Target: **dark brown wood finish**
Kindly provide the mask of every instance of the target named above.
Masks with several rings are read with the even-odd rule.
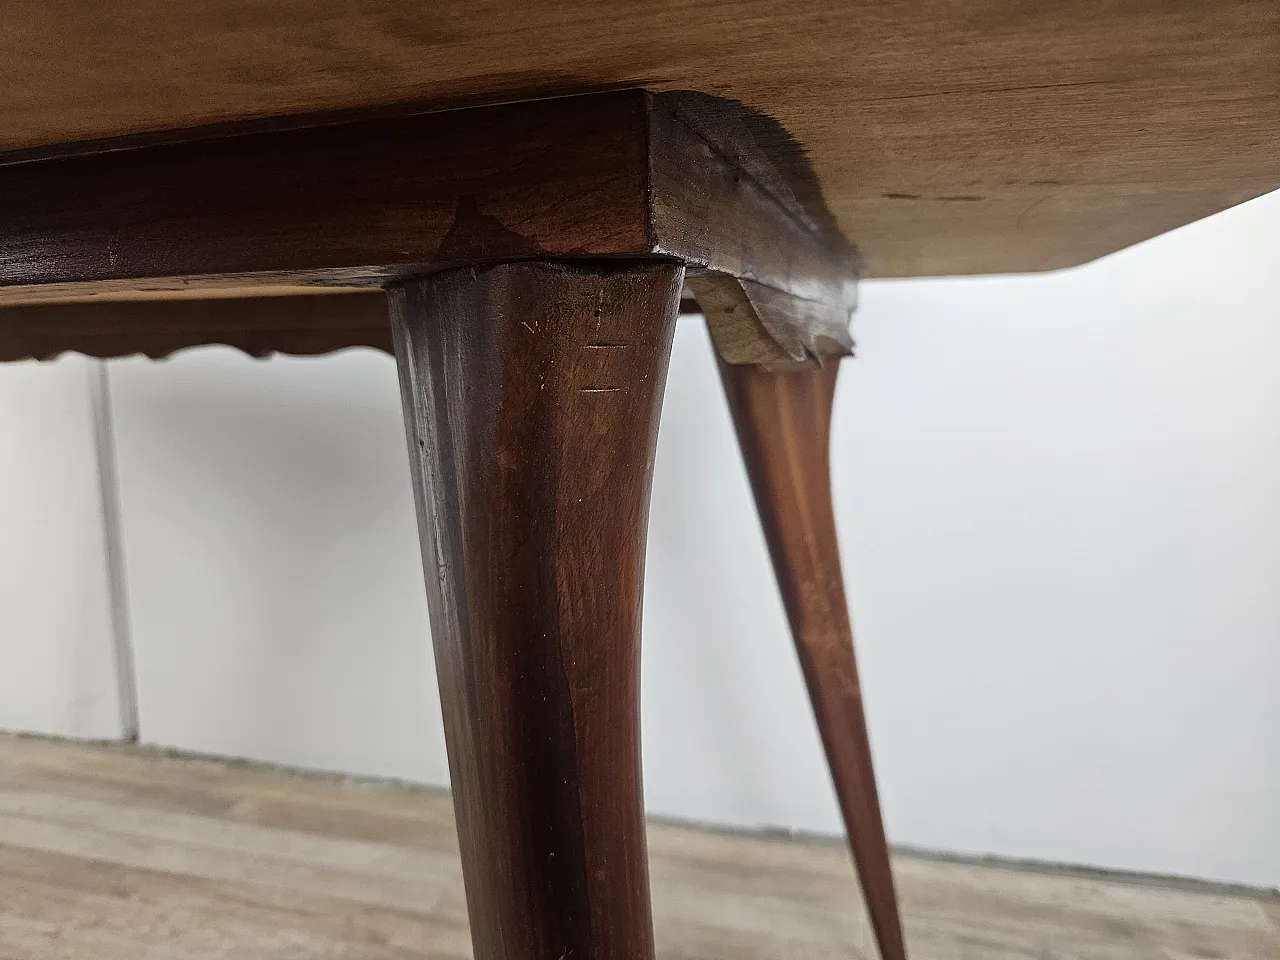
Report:
[[[279,352],[299,355],[322,354],[349,347],[366,346],[391,352],[392,346],[385,294],[379,290],[271,297],[58,303],[0,307],[0,362],[27,359],[50,359],[70,350],[105,359],[140,353],[159,359],[187,347],[212,344],[231,346],[257,357]]]
[[[835,227],[802,151],[778,124],[730,101],[695,93],[625,90],[516,104],[370,119],[305,117],[310,126],[290,129],[184,131],[168,142],[81,144],[74,155],[0,159],[0,306],[134,294],[186,296],[206,288],[220,296],[305,292],[308,287],[371,288],[455,266],[508,260],[568,257],[668,257],[710,277],[736,277],[760,289],[813,307],[795,312],[800,330],[781,329],[780,356],[804,360],[806,343],[830,332],[832,316],[847,318],[857,256]],[[246,332],[255,349],[271,350],[272,324]],[[133,349],[154,354],[170,348],[171,337],[152,347],[143,328]],[[821,317],[821,331],[806,329]]]
[[[829,453],[831,413],[839,362],[834,358],[822,366],[771,371],[757,366],[720,365],[721,374],[832,775],[871,919],[884,960],[905,960],[906,955],[885,834],[882,824],[841,571],[831,495]]]
[[[643,254],[650,252],[647,188],[648,93],[628,91],[467,110],[332,123],[306,117],[307,127],[230,135],[219,129],[174,133],[175,142],[85,147],[83,155],[0,163],[0,286],[16,286],[164,277],[239,276],[251,282],[378,286],[393,276],[419,274],[432,265],[544,256]]]
[[[477,960],[644,960],[653,954],[640,771],[638,682],[641,597],[652,458],[683,268],[668,262],[614,260],[605,262],[526,262],[449,271],[391,288],[390,303],[401,377],[473,941]]]
[[[256,354],[387,346],[386,304],[402,378],[476,960],[641,960],[652,955],[638,747],[638,638],[650,471],[670,339],[686,270],[728,361],[785,364],[846,350],[857,255],[836,229],[801,150],[778,124],[729,101],[698,94],[626,90],[537,102],[373,119],[333,118],[304,128],[187,132],[177,140],[80,146],[73,155],[0,160],[0,359],[50,356],[70,349],[106,357],[138,352],[156,356],[203,343],[226,343]]]
[[[690,92],[675,92],[650,97],[650,173],[653,250],[680,258],[692,268],[702,267],[714,275],[738,278],[843,312],[846,326],[858,269],[856,252],[835,226],[803,150],[777,122],[722,98]],[[793,360],[808,356],[793,343],[784,345]]]
[[[205,345],[226,345],[260,358],[276,352],[297,355],[324,354],[352,347],[368,347],[393,353],[386,298],[382,289],[270,296],[205,299],[101,300],[0,307],[0,362],[53,359],[69,351],[106,359],[141,354],[157,360],[184,349]],[[690,297],[681,300],[680,315],[702,313],[699,304]],[[766,346],[772,356],[780,352]]]

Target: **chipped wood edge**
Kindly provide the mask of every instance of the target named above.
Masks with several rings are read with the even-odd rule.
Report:
[[[635,252],[681,261],[701,276],[692,282],[723,358],[730,363],[806,363],[823,356],[847,354],[853,347],[847,328],[859,266],[857,251],[838,231],[803,149],[778,122],[741,103],[691,91],[651,92],[637,90],[610,94],[616,104],[644,106],[634,128],[610,121],[647,150],[638,187],[646,213]],[[143,354],[157,359],[199,345],[227,345],[257,357],[277,353],[314,355],[357,346],[391,349],[384,306],[359,310],[360,288],[382,288],[394,275],[429,273],[444,266],[440,253],[422,263],[383,263],[387,252],[369,239],[370,264],[338,252],[319,266],[262,272],[140,279],[102,278],[90,282],[72,270],[72,280],[0,288],[0,348],[0,360],[50,359],[68,351],[104,358]],[[253,151],[317,134],[311,128],[289,129],[246,136],[237,149]],[[574,259],[623,253],[624,245],[547,252],[549,259]],[[461,258],[523,259],[528,251],[518,245],[498,251],[481,244]],[[135,146],[140,155],[199,165],[200,157],[169,156],[178,146]],[[537,108],[567,124],[588,97]],[[423,116],[406,120],[410,132],[448,121]],[[273,266],[279,252],[270,246],[259,267]],[[428,185],[443,197],[448,194],[449,183]],[[96,160],[85,157],[64,161],[77,167]],[[178,309],[168,297],[196,300]],[[93,300],[93,305],[74,308],[69,300]],[[134,224],[135,246],[146,238]],[[323,285],[341,286],[343,293],[328,292]],[[132,184],[145,195],[151,186]]]
[[[708,272],[689,276],[686,284],[704,313],[713,342],[720,357],[730,365],[761,365],[771,367],[818,363],[826,356],[840,357],[853,354],[854,344],[849,325],[852,310],[836,305],[801,299],[762,284],[725,274]]]

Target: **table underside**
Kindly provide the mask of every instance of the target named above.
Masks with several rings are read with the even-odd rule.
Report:
[[[801,0],[783,5],[770,0],[620,0],[598,5],[569,0],[444,0],[425,6],[405,0],[202,0],[192,3],[131,0],[104,6],[19,0],[7,5],[0,37],[0,151],[60,151],[73,142],[261,118],[412,103],[423,109],[502,102],[618,86],[700,90],[736,100],[780,122],[804,147],[841,231],[864,253],[867,276],[913,276],[1042,270],[1076,265],[1280,187],[1280,5],[1271,0],[1075,0],[1069,3],[1029,3],[1024,0]]]
[[[203,343],[227,343],[254,353],[319,353],[351,346],[387,346],[384,289],[433,274],[524,261],[678,266],[726,362],[770,364],[804,362],[825,353],[846,353],[860,257],[836,226],[801,148],[774,120],[730,101],[694,92],[654,93],[633,89],[505,105],[370,117],[300,118],[251,130],[210,127],[177,140],[149,138],[83,144],[76,152],[0,164],[0,359],[45,358],[70,349],[102,357],[141,352],[155,357]]]

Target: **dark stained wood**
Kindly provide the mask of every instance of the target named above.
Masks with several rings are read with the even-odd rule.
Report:
[[[369,347],[393,353],[385,293],[381,289],[268,296],[207,299],[95,300],[0,307],[0,362],[53,359],[68,351],[105,359],[141,354],[157,360],[184,349],[206,345],[229,345],[257,358],[274,353],[301,355],[325,354],[351,347]],[[703,310],[688,293],[688,279],[680,305],[680,315],[699,315]],[[781,356],[777,348],[762,343],[759,348]]]
[[[276,284],[372,285],[453,265],[518,258],[667,255],[696,266],[747,278],[809,300],[843,304],[857,258],[835,227],[799,146],[775,123],[731,101],[703,95],[626,90],[510,105],[350,121],[304,118],[311,126],[228,135],[224,129],[178,132],[174,143],[79,145],[77,155],[0,161],[0,287],[18,287],[169,278],[231,277]],[[27,292],[8,289],[3,300],[17,303]]]
[[[273,295],[322,286],[357,290],[465,264],[560,257],[669,257],[712,277],[742,278],[756,303],[781,298],[812,306],[783,311],[798,329],[759,324],[744,312],[741,321],[783,337],[779,352],[794,359],[847,320],[857,259],[827,210],[802,150],[776,123],[728,100],[692,93],[626,90],[511,105],[372,119],[344,119],[297,129],[185,132],[181,143],[81,145],[78,155],[0,163],[0,306],[108,296],[128,300],[133,284],[144,296],[248,296],[260,285]],[[314,352],[325,337],[292,332],[274,345],[280,329],[266,314],[253,313],[238,337],[256,351],[278,349]],[[167,352],[183,341],[184,334],[146,327],[100,344],[86,341],[83,352]],[[40,356],[68,346],[24,343],[10,324],[5,356]]]
[[[1273,0],[965,0],[704,0],[616,0],[598,5],[566,0],[416,0],[119,0],[103,4],[8,0],[0,33],[0,151],[255,118],[420,101],[431,107],[512,101],[620,84],[716,92],[779,120],[804,144],[842,231],[862,247],[871,276],[1016,272],[1073,265],[1280,187],[1280,5]]]
[[[50,359],[70,350],[104,359],[139,353],[158,359],[189,347],[212,344],[232,346],[256,357],[278,352],[300,355],[327,353],[349,347],[366,346],[391,352],[392,346],[385,294],[381,290],[273,297],[126,301],[100,301],[0,307],[0,362],[28,359]]]
[[[651,130],[650,158],[654,252],[671,254],[696,267],[759,284],[845,312],[845,326],[852,306],[849,285],[858,275],[857,254],[835,225],[802,149],[779,124],[728,100],[689,92],[676,92],[650,98]]]
[[[405,406],[475,960],[644,960],[653,956],[640,772],[638,678],[641,599],[652,458],[682,274],[681,266],[662,262],[617,260],[605,262],[526,262],[450,271],[392,287],[390,300]]]
[[[720,365],[721,374],[837,793],[871,920],[884,960],[905,960],[906,955],[885,834],[880,812],[843,585],[831,497],[829,451],[831,413],[839,362],[831,359],[824,365],[772,371],[756,366]]]
[[[0,165],[0,286],[216,275],[258,275],[273,283],[290,278],[333,285],[380,285],[391,277],[422,273],[432,265],[541,256],[642,254],[650,252],[647,204],[647,94],[632,92],[224,136]]]

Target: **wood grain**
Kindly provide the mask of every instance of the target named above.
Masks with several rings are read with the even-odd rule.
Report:
[[[99,143],[70,156],[0,162],[0,307],[96,297],[104,287],[118,300],[132,282],[154,297],[165,284],[185,297],[206,287],[228,299],[262,284],[277,292],[301,287],[372,288],[459,265],[541,257],[664,257],[687,264],[710,278],[740,278],[753,304],[808,304],[807,309],[763,310],[788,317],[789,324],[758,323],[753,312],[740,314],[754,335],[778,335],[780,354],[803,360],[820,340],[845,341],[858,256],[836,228],[802,150],[776,122],[720,98],[686,92],[660,94],[628,90],[511,105],[369,119],[294,117],[297,128],[187,131],[181,143]],[[140,319],[133,341],[122,310],[112,314],[119,335],[103,340],[104,322],[87,322],[81,329],[98,336],[75,346],[71,312],[11,314],[1,330],[3,356],[43,356],[67,348],[89,353],[169,353],[211,322],[198,308],[171,330],[155,323],[159,307]],[[303,330],[288,316],[278,324],[258,308],[246,311],[241,330],[220,321],[209,333],[254,351],[314,352],[335,336]],[[55,315],[68,323],[51,344],[41,334]],[[331,307],[313,308],[317,325],[332,330]],[[33,326],[30,342],[21,337],[24,319]]]
[[[0,165],[0,287],[156,278],[231,275],[275,284],[286,278],[331,285],[380,286],[393,277],[420,274],[434,266],[535,256],[646,254],[650,246],[647,202],[648,96],[633,92],[225,136],[225,131],[207,131],[185,142],[112,149],[74,157]],[[23,296],[9,289],[10,303]]]
[[[1069,3],[1028,3],[1023,0],[799,0],[781,7],[775,0],[625,0],[585,7],[576,0],[439,0],[425,13],[409,0],[199,0],[178,5],[157,0],[120,0],[106,11],[94,5],[10,0],[0,35],[0,150],[262,117],[417,101],[430,107],[514,100],[621,84],[706,91],[738,100],[778,120],[806,147],[842,232],[861,245],[872,277],[1043,270],[1082,262],[1279,187],[1280,6],[1270,0],[1081,0]]]
[[[159,359],[188,347],[211,344],[233,346],[255,357],[277,352],[299,355],[322,354],[349,347],[366,346],[391,352],[392,346],[385,294],[372,291],[320,295],[182,300],[114,301],[0,307],[0,362],[27,359],[50,359],[70,350],[105,359],[139,353]]]
[[[849,326],[850,310],[848,306],[804,300],[754,282],[723,274],[703,273],[689,275],[686,283],[707,320],[710,333],[719,357],[730,364],[785,365],[818,359],[828,355],[840,356],[852,353],[853,341]]]
[[[98,299],[74,302],[0,307],[0,361],[49,360],[71,350],[106,360],[140,353],[157,360],[187,348],[209,345],[228,345],[258,358],[275,352],[297,355],[325,354],[351,347],[369,347],[391,353],[393,348],[385,294],[381,290],[339,291],[325,293],[287,294],[253,297],[192,297],[133,300]],[[701,315],[702,309],[689,295],[680,303],[680,315]],[[757,348],[777,354],[771,341]],[[728,336],[740,336],[730,324]]]
[[[884,960],[907,959],[878,797],[843,584],[831,494],[829,459],[831,413],[839,362],[831,359],[825,365],[780,371],[720,363],[721,375],[830,768],[871,919]]]
[[[638,678],[641,599],[652,458],[683,269],[667,262],[525,262],[451,271],[391,288],[390,304],[402,385],[467,896],[476,960],[573,957],[582,960],[640,960],[653,954],[640,767]]]
[[[135,960],[142,955],[177,960],[296,960],[300,957],[356,957],[362,960],[465,960],[471,953],[452,809],[447,792],[173,756],[144,748],[81,745],[0,736],[0,952],[9,960]],[[1276,896],[1134,877],[1012,869],[903,855],[894,858],[914,960],[1008,960],[1220,957],[1232,960],[1278,960],[1280,949]],[[656,822],[649,829],[657,956],[670,960],[871,960],[876,954],[841,843],[718,833]]]
[[[835,224],[802,148],[777,122],[721,98],[687,92],[673,92],[649,98],[650,128],[649,162],[653,252],[675,256],[691,267],[749,281],[843,313],[840,323],[846,326],[853,303],[852,288],[859,275],[858,254]]]

